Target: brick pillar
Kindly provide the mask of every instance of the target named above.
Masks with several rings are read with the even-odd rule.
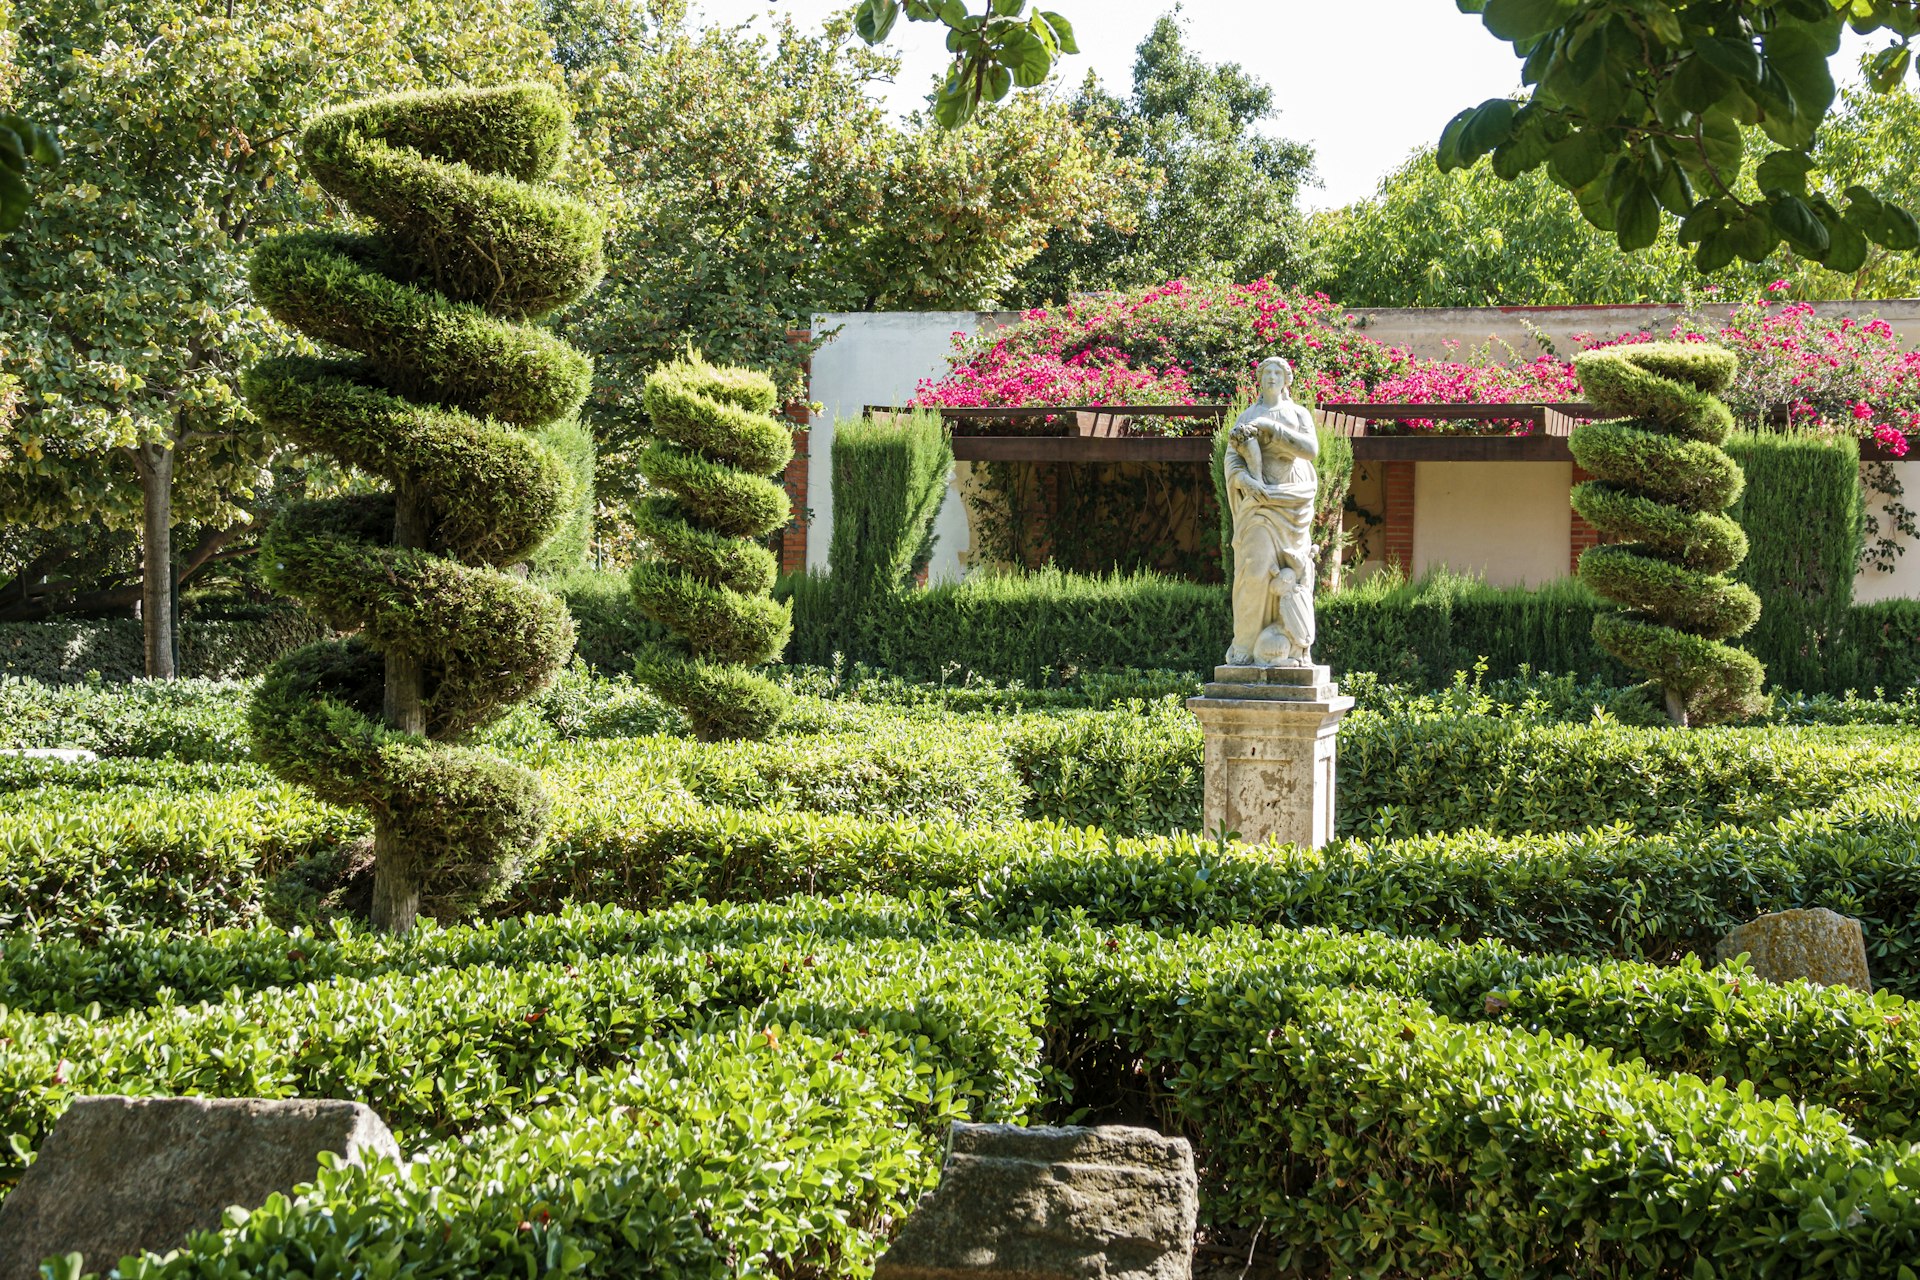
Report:
[[[1602,540],[1599,531],[1583,519],[1576,511],[1571,514],[1570,537],[1570,573],[1577,573],[1581,554],[1589,548],[1600,545]],[[1572,484],[1576,485],[1594,478],[1575,463],[1572,469]]]
[[[1410,461],[1388,461],[1381,464],[1385,511],[1384,530],[1384,559],[1388,565],[1398,565],[1403,572],[1409,575],[1413,573],[1415,504],[1414,481],[1416,464]]]
[[[808,505],[810,453],[809,443],[811,410],[806,400],[784,405],[783,415],[793,426],[794,457],[783,472],[782,481],[790,497],[792,514],[789,523],[778,535],[779,571],[784,574],[798,572],[806,568],[810,510]],[[811,342],[811,333],[807,330],[788,330],[787,340],[795,345]],[[810,393],[810,359],[803,363],[803,377]]]

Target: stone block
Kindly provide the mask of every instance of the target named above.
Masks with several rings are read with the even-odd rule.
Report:
[[[228,1206],[253,1207],[316,1176],[320,1153],[331,1151],[352,1162],[401,1154],[383,1120],[363,1104],[341,1101],[86,1096],[77,1098],[48,1135],[36,1159],[0,1206],[0,1280],[36,1280],[41,1260],[81,1252],[88,1272],[105,1272],[127,1255],[175,1249],[194,1231],[218,1227]]]
[[[1872,989],[1861,922],[1825,908],[1807,908],[1766,914],[1731,931],[1716,949],[1716,961],[1723,962],[1744,953],[1749,956],[1749,968],[1759,977],[1776,983],[1802,979],[1824,985],[1844,985],[1869,993]]]
[[[1336,737],[1340,722],[1353,705],[1352,697],[1339,694],[1323,668],[1251,668],[1313,681],[1309,686],[1279,678],[1255,684],[1209,683],[1204,696],[1187,700],[1204,729],[1203,832],[1231,831],[1251,845],[1274,840],[1316,849],[1325,846],[1334,832]],[[1219,668],[1216,675],[1241,669]]]
[[[1058,1128],[955,1124],[940,1184],[911,1215],[874,1271],[876,1280],[1189,1280],[1198,1204],[1197,1181],[1190,1144],[1146,1129],[1126,1127]]]

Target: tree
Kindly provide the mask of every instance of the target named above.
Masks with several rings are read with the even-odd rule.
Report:
[[[253,291],[280,322],[358,359],[274,358],[246,375],[246,397],[263,428],[388,482],[389,491],[294,504],[273,523],[263,545],[272,582],[353,638],[317,643],[281,659],[262,681],[249,722],[267,765],[332,802],[369,809],[374,817],[373,925],[404,934],[422,908],[455,915],[506,882],[542,836],[549,804],[533,772],[455,744],[546,684],[572,653],[573,623],[558,598],[504,568],[527,560],[562,524],[572,481],[566,462],[533,433],[576,412],[591,383],[591,362],[532,321],[591,289],[603,271],[600,218],[544,185],[565,154],[570,116],[562,94],[543,84],[404,94],[323,113],[305,131],[301,148],[311,177],[378,229],[366,235],[302,232],[269,239],[254,255]]]
[[[1073,117],[1093,135],[1107,137],[1115,155],[1141,163],[1154,186],[1139,188],[1129,216],[1081,235],[1060,234],[1021,274],[1018,295],[1030,302],[1062,301],[1080,291],[1139,287],[1165,280],[1177,264],[1180,275],[1246,280],[1272,274],[1286,281],[1299,278],[1305,221],[1296,204],[1300,191],[1314,180],[1310,147],[1265,136],[1257,126],[1274,117],[1272,89],[1237,64],[1208,65],[1188,48],[1178,16],[1161,17],[1138,49],[1129,97],[1113,97],[1089,77],[1073,104]]]
[[[244,264],[253,243],[279,227],[327,222],[337,211],[294,170],[299,120],[321,106],[390,89],[555,73],[532,0],[475,8],[442,0],[352,0],[321,7],[285,0],[38,0],[20,13],[21,96],[60,120],[68,152],[60,183],[43,188],[27,223],[0,255],[0,345],[23,382],[23,417],[0,443],[0,511],[10,521],[48,526],[91,518],[142,529],[148,673],[172,675],[173,527],[199,521],[220,528],[243,522],[279,442],[257,431],[237,390],[238,373],[286,338],[246,293]]]
[[[580,108],[582,130],[604,149],[612,178],[615,223],[609,281],[589,306],[565,317],[568,335],[596,354],[599,376],[591,422],[602,453],[603,509],[625,509],[633,499],[633,457],[646,433],[642,391],[647,375],[692,342],[716,363],[766,370],[787,397],[801,391],[801,369],[814,346],[789,335],[810,327],[813,312],[890,307],[960,309],[999,305],[1020,268],[1051,237],[1105,222],[1139,182],[1137,165],[1103,155],[1060,104],[1036,93],[982,111],[964,128],[945,130],[922,118],[893,124],[872,91],[897,65],[864,49],[842,21],[813,34],[788,25],[770,40],[745,30],[691,28],[680,4],[663,1],[642,14],[623,3],[570,0],[550,13]]]
[[[788,519],[788,495],[774,479],[794,454],[791,433],[772,416],[779,397],[772,378],[744,368],[719,368],[692,354],[656,370],[645,382],[646,407],[654,438],[639,463],[653,491],[639,510],[638,527],[657,555],[634,566],[633,595],[642,612],[674,632],[679,651],[648,656],[639,663],[638,674],[662,700],[682,710],[702,740],[766,737],[783,717],[788,699],[784,689],[746,668],[777,659],[791,634],[791,604],[770,599],[776,575],[775,559],[761,541]]]
[[[1626,607],[1627,612],[1595,616],[1594,638],[1626,665],[1650,674],[1663,691],[1668,714],[1681,727],[1741,718],[1757,712],[1763,670],[1756,659],[1721,642],[1749,631],[1761,612],[1757,594],[1726,576],[1746,556],[1747,540],[1739,525],[1722,513],[1738,499],[1744,482],[1739,465],[1720,447],[1733,427],[1732,413],[1715,395],[1732,381],[1737,366],[1733,353],[1712,344],[1668,342],[1616,346],[1583,354],[1575,359],[1588,398],[1599,410],[1620,420],[1585,424],[1570,439],[1576,461],[1596,478],[1573,489],[1572,505],[1595,529],[1629,541],[1589,549],[1579,558],[1579,575],[1595,592]]]
[[[1809,181],[1820,160],[1814,148],[1837,92],[1829,66],[1846,23],[1858,32],[1891,31],[1896,40],[1870,63],[1870,81],[1883,93],[1900,83],[1912,61],[1910,40],[1920,29],[1920,8],[1907,0],[1638,0],[1630,5],[1583,0],[1456,0],[1523,58],[1524,100],[1493,99],[1455,115],[1441,136],[1436,159],[1442,171],[1468,166],[1487,154],[1504,181],[1544,166],[1554,181],[1577,195],[1584,216],[1630,252],[1655,243],[1666,213],[1679,219],[1679,236],[1702,271],[1715,272],[1739,258],[1760,263],[1782,242],[1798,254],[1845,275],[1865,266],[1871,244],[1903,253],[1920,247],[1920,224],[1907,209],[1862,185],[1847,186],[1838,198]],[[1754,188],[1740,187],[1746,159],[1742,127],[1758,127],[1775,147],[1753,168]]]
[[[15,229],[24,218],[32,199],[30,183],[39,170],[59,164],[63,151],[53,130],[11,110],[21,72],[16,60],[17,35],[14,30],[12,5],[5,0],[0,0],[0,235]],[[0,413],[0,426],[5,426],[6,416]]]

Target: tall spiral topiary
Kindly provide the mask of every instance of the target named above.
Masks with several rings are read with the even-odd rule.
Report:
[[[633,570],[632,589],[640,610],[675,633],[676,647],[643,658],[636,672],[663,700],[683,710],[701,739],[758,738],[770,732],[785,712],[787,697],[781,687],[745,668],[770,661],[782,653],[791,630],[790,606],[769,598],[778,565],[763,540],[789,520],[789,496],[773,478],[792,458],[791,433],[772,416],[778,392],[771,378],[752,370],[717,367],[691,353],[649,374],[642,395],[654,438],[637,463],[652,492],[636,511],[636,528],[658,555]]]
[[[420,910],[457,915],[512,877],[543,834],[549,804],[534,774],[458,742],[546,684],[571,653],[573,624],[559,599],[504,568],[526,561],[563,523],[573,483],[567,464],[534,433],[571,418],[587,394],[592,366],[582,354],[529,321],[588,292],[601,275],[602,222],[588,209],[541,184],[560,163],[571,129],[565,100],[542,85],[390,96],[322,114],[303,133],[306,171],[375,228],[364,234],[303,233],[277,237],[257,250],[250,273],[255,296],[287,325],[352,357],[268,359],[244,378],[248,403],[267,429],[388,483],[388,491],[292,504],[264,534],[261,557],[274,586],[303,600],[351,638],[296,650],[268,672],[249,711],[257,747],[270,768],[333,802],[370,810],[374,824],[374,924],[394,933],[408,930]]]
[[[1745,557],[1748,541],[1739,526],[1722,512],[1739,498],[1744,482],[1740,468],[1720,446],[1733,428],[1731,412],[1715,395],[1730,383],[1738,367],[1732,352],[1707,344],[1660,342],[1601,349],[1578,356],[1575,363],[1590,402],[1617,420],[1591,423],[1576,430],[1570,444],[1577,463],[1596,478],[1573,489],[1572,505],[1590,525],[1625,542],[1589,549],[1579,560],[1580,577],[1599,594],[1626,607],[1625,611],[1595,618],[1595,640],[1628,665],[1651,675],[1664,692],[1667,713],[1677,724],[1705,724],[1739,718],[1758,710],[1763,668],[1751,655],[1722,643],[1752,628],[1761,606],[1753,591],[1725,575]]]

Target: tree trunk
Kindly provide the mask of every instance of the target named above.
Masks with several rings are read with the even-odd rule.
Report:
[[[141,615],[143,623],[146,674],[150,679],[169,680],[176,678],[174,647],[173,571],[171,537],[171,491],[175,454],[171,447],[157,443],[135,446],[131,451],[143,490]]]
[[[1676,727],[1686,728],[1690,727],[1689,718],[1685,702],[1674,689],[1664,689],[1665,710]]]
[[[372,922],[376,930],[397,935],[409,932],[417,921],[420,904],[420,877],[413,850],[403,845],[389,818],[376,818],[375,829]],[[385,657],[384,716],[388,728],[418,737],[426,734],[423,665],[418,656],[389,653]],[[422,547],[427,541],[423,510],[407,493],[396,492],[395,546]]]

